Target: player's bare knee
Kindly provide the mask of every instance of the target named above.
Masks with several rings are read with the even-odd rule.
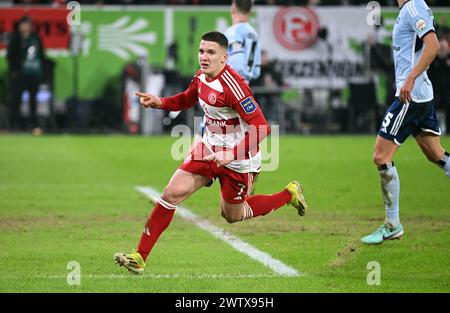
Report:
[[[373,161],[377,167],[378,167],[389,162],[391,162],[383,154],[376,152],[375,152],[373,156]]]
[[[180,203],[184,200],[184,193],[176,188],[170,187],[166,187],[163,192],[161,198],[162,198],[169,203],[174,205],[178,205]]]

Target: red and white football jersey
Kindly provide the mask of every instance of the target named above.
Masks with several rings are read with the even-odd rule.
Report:
[[[188,88],[183,92],[171,97],[161,98],[163,103],[161,109],[172,111],[177,111],[193,107],[196,103],[200,104],[205,114],[206,129],[202,141],[211,151],[233,150],[235,154],[235,160],[225,166],[239,173],[259,172],[261,165],[261,155],[258,144],[265,137],[270,133],[270,129],[248,85],[243,78],[227,65],[215,78],[209,78],[199,70],[192,80]]]

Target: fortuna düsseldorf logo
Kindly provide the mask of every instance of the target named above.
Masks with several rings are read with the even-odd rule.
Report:
[[[217,99],[217,97],[215,93],[214,92],[210,92],[208,96],[208,100],[210,104],[215,104]]]
[[[319,21],[317,16],[313,10],[305,7],[287,7],[280,10],[275,17],[273,26],[275,35],[278,41],[287,49],[296,51],[304,49],[311,45],[314,41],[316,39],[319,28]]]

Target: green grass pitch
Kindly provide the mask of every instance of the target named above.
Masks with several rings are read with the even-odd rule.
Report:
[[[44,136],[40,137],[3,135],[0,141],[0,292],[321,292],[450,292],[450,181],[439,168],[427,161],[411,138],[400,149],[395,159],[401,182],[401,217],[406,232],[401,240],[386,242],[379,246],[363,246],[359,239],[383,223],[384,213],[377,172],[371,160],[374,137],[344,137],[287,136],[280,139],[280,162],[278,171],[261,173],[256,185],[256,193],[272,193],[282,189],[291,179],[298,179],[303,183],[310,210],[304,218],[299,217],[294,208],[286,206],[269,215],[236,224],[228,224],[220,217],[218,181],[212,187],[203,189],[182,204],[197,214],[302,273],[299,277],[279,277],[269,269],[176,215],[171,225],[154,248],[143,275],[135,277],[113,263],[113,252],[135,249],[143,227],[152,207],[147,198],[133,189],[135,185],[151,186],[161,191],[180,162],[170,158],[171,145],[176,139],[168,137],[96,136]],[[69,285],[66,280],[70,260],[80,263],[81,285]],[[368,285],[367,277],[371,270],[366,267],[370,261],[377,261],[381,267],[381,285]],[[450,137],[442,137],[443,145],[450,150]]]

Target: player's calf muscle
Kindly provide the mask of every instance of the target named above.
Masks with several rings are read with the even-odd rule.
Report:
[[[223,211],[222,210],[222,215],[229,224],[233,223],[238,222],[243,220],[243,214],[231,214],[229,215]]]
[[[417,143],[428,160],[433,163],[436,163],[440,161],[446,150],[441,146],[439,136],[430,135],[425,133],[422,133],[415,138]]]
[[[231,205],[223,204],[222,202],[221,209],[221,214],[224,219],[229,223],[233,223],[238,222],[243,220],[244,216],[244,211],[242,205]]]
[[[436,151],[430,151],[424,152],[425,157],[426,155],[427,160],[433,163],[438,163],[441,159],[442,155],[444,154],[444,150],[442,149],[443,150],[438,152]]]

